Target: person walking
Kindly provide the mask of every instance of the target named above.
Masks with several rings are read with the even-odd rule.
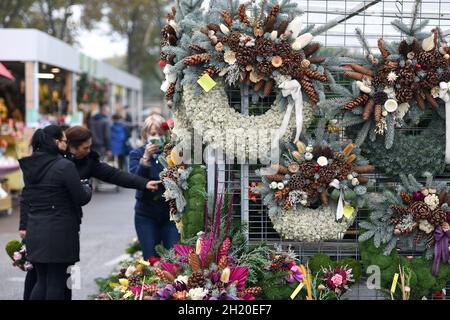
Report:
[[[137,234],[143,253],[144,259],[148,259],[151,257],[157,257],[155,246],[162,243],[165,248],[170,248],[179,241],[179,234],[174,222],[169,220],[169,208],[168,204],[162,196],[165,190],[162,184],[159,184],[158,190],[151,192],[136,191],[135,218],[135,226]],[[147,143],[142,147],[134,150],[130,153],[130,172],[152,180],[158,180],[163,167],[158,160],[158,156],[162,153],[162,147],[164,143],[164,131],[162,127],[163,120],[161,116],[154,115],[145,120],[141,135],[142,139]]]
[[[66,294],[68,268],[80,260],[79,255],[80,249],[79,236],[81,217],[79,208],[85,205],[90,201],[92,192],[89,186],[82,183],[74,163],[62,156],[61,152],[67,149],[67,139],[61,128],[55,125],[50,125],[43,129],[38,129],[34,134],[31,141],[33,152],[31,156],[18,160],[23,173],[25,186],[22,193],[20,202],[21,216],[27,215],[25,242],[27,247],[27,258],[33,265],[37,275],[37,281],[31,291],[30,300],[65,300]]]
[[[119,114],[115,114],[113,117],[113,123],[111,126],[111,151],[112,155],[117,161],[118,168],[123,171],[126,166],[126,160],[129,154],[131,148],[128,142],[130,136],[128,128],[122,120],[122,116]]]
[[[90,120],[90,125],[89,127],[92,133],[92,149],[98,153],[102,157],[111,155],[111,136],[109,116],[109,106],[107,103],[103,103],[100,108],[100,112],[93,116]]]

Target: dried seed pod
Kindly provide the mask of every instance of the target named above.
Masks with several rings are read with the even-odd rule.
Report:
[[[264,80],[260,80],[259,82],[254,85],[253,90],[256,92],[260,91],[264,86],[265,85],[265,81]]]
[[[349,66],[356,72],[364,74],[370,76],[374,76],[374,72],[368,68],[357,64],[350,64]]]
[[[220,30],[220,26],[217,24],[211,23],[210,22],[207,26],[209,30],[213,30],[214,32],[218,32]]]
[[[312,55],[317,52],[320,48],[320,44],[318,43],[312,43],[308,45],[303,49],[305,57],[308,57]]]
[[[277,164],[278,165],[272,165],[272,169],[273,167],[276,171],[277,169],[277,174],[280,174],[285,175],[289,173],[289,171],[287,167]]]
[[[382,113],[382,106],[380,105],[376,105],[375,107],[374,118],[377,123],[381,121]]]
[[[189,265],[191,266],[193,272],[197,272],[201,270],[201,263],[200,259],[196,253],[192,251],[191,251],[188,256]]]
[[[369,96],[365,94],[362,95],[354,99],[345,105],[342,109],[343,112],[348,111],[358,107],[368,102],[369,98]]]
[[[266,97],[268,97],[272,91],[274,82],[272,81],[274,80],[268,80],[265,85],[264,88],[263,96]]]
[[[422,111],[424,111],[426,107],[425,104],[425,102],[421,94],[420,93],[419,91],[416,95],[415,99],[416,99],[417,104]]]
[[[357,72],[350,71],[346,71],[345,73],[344,71],[344,75],[350,78],[355,80],[362,81],[366,78],[369,77],[361,73]]]
[[[228,264],[228,257],[226,256],[222,256],[220,259],[218,266],[219,270],[222,270],[226,268]]]
[[[430,93],[431,92],[425,91],[425,96],[427,100],[430,104],[433,109],[439,108],[437,107],[439,106],[437,102]]]
[[[369,99],[369,100],[366,105],[363,112],[363,118],[364,120],[368,120],[370,118],[374,111],[375,103],[374,99]]]
[[[265,176],[269,181],[282,182],[284,179],[284,175],[280,174],[277,174],[273,175],[269,175]]]
[[[224,20],[225,24],[229,27],[231,27],[233,23],[233,20],[231,14],[227,11],[225,10],[221,12],[221,14]]]
[[[353,154],[349,156],[347,160],[348,163],[351,163],[357,159],[357,156],[354,154]]]
[[[369,173],[374,172],[375,169],[374,166],[370,165],[366,165],[362,166],[357,166],[353,168],[353,171],[359,174]]]
[[[278,35],[283,35],[286,31],[289,24],[289,21],[287,20],[283,20],[280,24],[278,30]]]
[[[383,58],[386,59],[390,54],[384,47],[383,39],[381,38],[379,38],[378,41],[378,47]]]
[[[369,178],[365,176],[358,176],[357,178],[360,184],[367,184],[369,182]]]
[[[249,25],[250,23],[250,21],[246,13],[246,8],[244,4],[242,4],[239,6],[238,13],[238,17],[239,21],[245,24]]]
[[[309,57],[308,59],[311,63],[315,64],[319,64],[324,62],[326,59],[326,57],[314,56],[313,57]]]
[[[406,192],[402,192],[401,191],[400,196],[404,202],[404,203],[409,205],[410,204],[413,202],[413,198],[412,195]]]
[[[353,150],[355,146],[354,144],[349,144],[344,148],[343,152],[344,156],[347,156],[348,157],[351,153]]]

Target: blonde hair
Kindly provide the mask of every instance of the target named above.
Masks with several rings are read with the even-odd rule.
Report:
[[[162,124],[165,120],[163,117],[157,114],[153,114],[145,119],[144,122],[143,126],[141,130],[141,138],[145,141],[148,135],[148,130],[149,132],[153,125],[162,137],[165,133],[163,129],[162,128]]]

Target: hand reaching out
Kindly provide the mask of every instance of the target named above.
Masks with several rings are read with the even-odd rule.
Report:
[[[163,182],[159,180],[157,181],[149,181],[146,186],[147,190],[152,191],[152,192],[157,190],[159,187],[159,185]]]

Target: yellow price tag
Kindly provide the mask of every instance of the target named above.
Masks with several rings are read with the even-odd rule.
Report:
[[[217,83],[207,74],[202,75],[197,82],[204,90],[206,92],[208,92],[215,87]]]
[[[355,208],[350,205],[345,205],[344,208],[343,215],[348,219],[350,219],[353,215],[355,211]]]
[[[399,276],[399,274],[397,273],[395,273],[394,276],[391,288],[391,293],[395,293],[398,280]]]
[[[290,297],[293,301],[294,300],[304,286],[304,283],[303,282],[299,284],[299,285],[294,291],[291,295]]]
[[[150,262],[146,261],[142,259],[138,262],[141,264],[145,266],[150,266]]]

